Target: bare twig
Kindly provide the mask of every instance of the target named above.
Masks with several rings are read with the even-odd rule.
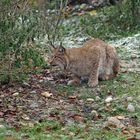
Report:
[[[55,12],[53,13],[48,14],[47,16],[50,16],[45,21],[46,25],[45,23],[46,27],[46,32],[48,39],[48,44],[50,45],[49,47],[55,48],[55,45],[56,41],[60,41],[60,42],[62,41],[60,35],[60,27],[63,23],[63,20],[64,16],[63,16],[66,10],[66,5],[67,7],[68,0],[64,1],[65,0],[61,0],[59,4],[59,9],[57,8],[55,8]]]

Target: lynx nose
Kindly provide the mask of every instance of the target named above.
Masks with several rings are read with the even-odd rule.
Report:
[[[48,62],[50,65],[51,65],[53,61],[49,59]]]

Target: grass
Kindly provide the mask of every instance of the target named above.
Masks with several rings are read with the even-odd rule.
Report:
[[[131,9],[129,4],[122,4],[122,5],[106,7],[88,12],[85,14],[81,16],[76,16],[74,17],[70,15],[71,18],[68,18],[68,22],[65,23],[62,27],[63,36],[68,36],[72,34],[74,35],[72,36],[80,36],[82,35],[89,36],[102,39],[105,40],[110,40],[121,39],[119,38],[130,36],[139,33],[140,29],[139,19],[134,25],[133,21],[133,17],[131,14]],[[93,15],[92,13],[93,11]]]
[[[53,140],[51,139],[60,140],[74,140],[85,139],[89,140],[94,139],[98,139],[109,140],[107,139],[116,140],[125,140],[126,136],[121,135],[121,133],[120,130],[116,130],[116,129],[110,131],[98,129],[99,128],[94,128],[94,125],[87,125],[73,124],[66,127],[60,126],[62,125],[55,121],[48,121],[41,123],[42,124],[36,126],[33,128],[23,128],[21,131],[17,133],[16,131],[12,130],[1,130],[0,133],[0,139],[3,140],[9,137],[20,139],[24,139],[39,140]],[[4,133],[7,133],[7,136],[4,135]],[[119,133],[120,135],[118,135]]]
[[[23,127],[21,130],[17,131],[14,129],[6,128],[0,128],[0,139],[3,140],[10,136],[11,137],[16,138],[20,140],[21,139],[38,140],[53,140],[51,139],[60,140],[80,140],[78,139],[85,140],[90,140],[94,139],[105,140],[125,140],[129,136],[127,135],[123,135],[121,131],[121,129],[117,128],[106,129],[100,126],[104,125],[106,118],[110,116],[120,115],[134,117],[132,116],[137,116],[139,122],[140,120],[140,115],[139,100],[140,82],[139,75],[134,73],[121,73],[117,78],[109,81],[106,81],[100,82],[98,87],[93,89],[92,88],[88,88],[84,85],[80,85],[80,87],[70,87],[62,86],[62,85],[57,88],[58,92],[66,92],[66,97],[75,93],[76,91],[78,94],[78,98],[79,100],[83,100],[85,102],[85,106],[87,106],[91,107],[92,105],[86,103],[87,98],[94,98],[96,104],[94,104],[93,109],[97,110],[98,113],[99,111],[102,117],[103,115],[103,118],[98,120],[94,122],[92,119],[92,115],[91,112],[85,112],[86,122],[79,122],[75,121],[69,124],[65,125],[64,125],[58,120],[46,120],[38,124],[37,124],[33,127]],[[130,102],[135,105],[136,109],[135,113],[131,113],[126,110],[125,101],[126,97],[130,96],[134,99]],[[107,112],[104,108],[105,106],[104,101],[106,97],[110,92],[114,97],[118,98],[112,102],[110,106],[108,111]],[[102,98],[98,101],[96,101],[96,98],[97,94]]]

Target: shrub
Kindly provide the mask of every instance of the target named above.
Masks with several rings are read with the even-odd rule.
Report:
[[[59,26],[62,22],[62,17],[63,18],[62,14],[64,11],[65,4],[63,0],[54,1],[53,3],[45,0],[26,0],[28,1],[22,0],[1,0],[0,3],[0,59],[0,84],[4,83],[8,83],[17,80],[23,80],[29,73],[36,72],[40,68],[45,65],[44,60],[42,56],[42,52],[44,49],[41,45],[37,45],[36,40],[40,40],[40,38],[44,38],[47,33],[48,36],[48,41],[46,45],[48,51],[50,44],[53,45],[53,43],[60,39]],[[51,9],[55,9],[54,11]]]
[[[106,7],[103,8],[98,10],[97,11],[98,14],[96,16],[90,15],[89,14],[84,17],[81,17],[81,25],[86,34],[90,35],[91,36],[100,38],[105,39],[112,39],[119,38],[130,35],[131,34],[137,33],[140,29],[140,18],[139,20],[140,14],[140,1],[138,0],[135,1],[131,0],[123,0],[122,3],[120,3],[114,6]]]

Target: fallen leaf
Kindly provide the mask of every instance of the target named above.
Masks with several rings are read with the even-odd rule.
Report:
[[[72,99],[76,99],[78,97],[76,96],[70,96],[67,98]]]
[[[19,92],[15,92],[14,94],[13,92],[13,96],[18,96],[19,94]]]
[[[116,116],[116,118],[120,120],[124,120],[125,118],[125,116]]]
[[[81,16],[85,14],[84,12],[81,12],[76,15]]]
[[[41,94],[41,95],[47,98],[51,97],[53,94],[48,92],[44,92],[42,93]]]
[[[109,117],[106,123],[107,126],[113,126],[119,128],[124,128],[125,127],[123,123],[121,123],[121,121],[115,117]]]
[[[136,132],[139,133],[140,133],[140,127],[136,127]]]
[[[87,98],[87,102],[92,103],[94,102],[94,99],[92,98]]]
[[[83,116],[76,114],[77,115],[73,115],[72,118],[77,121],[82,122],[86,121],[85,120]]]
[[[53,81],[55,79],[52,77],[47,77],[46,79],[49,81]]]
[[[129,131],[126,130],[122,130],[122,133],[126,135],[127,134],[129,134]]]
[[[69,132],[70,137],[71,136],[74,136],[76,134],[72,132]]]
[[[97,15],[97,11],[95,10],[93,10],[88,13],[92,16],[96,16]]]
[[[30,120],[29,116],[28,116],[25,114],[23,114],[22,117],[24,120]]]

